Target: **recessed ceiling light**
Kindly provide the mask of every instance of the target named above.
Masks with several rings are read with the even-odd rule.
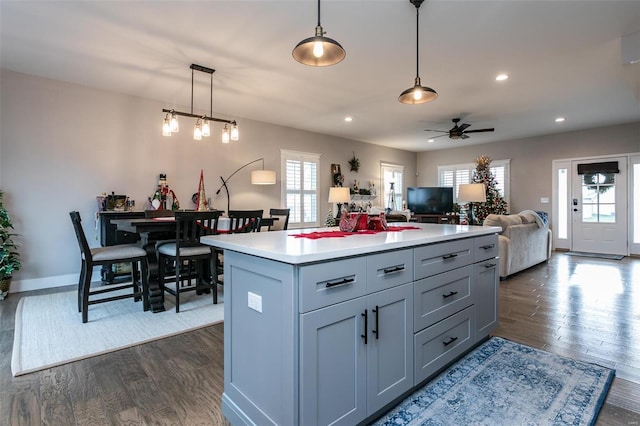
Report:
[[[430,143],[434,142],[434,139],[428,139],[429,144]]]
[[[354,119],[352,117],[348,116],[344,118],[344,121],[346,122],[350,122]]]
[[[508,79],[510,75],[502,73],[504,74],[498,74],[495,79],[497,81],[503,81]]]
[[[555,120],[555,122],[560,123],[560,122],[564,122],[565,120],[565,118],[563,117],[557,117]]]

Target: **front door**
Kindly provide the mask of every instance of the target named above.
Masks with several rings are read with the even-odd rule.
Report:
[[[571,250],[583,252],[628,255],[627,231],[627,161],[625,157],[615,158],[595,159],[572,161],[572,218],[573,222]],[[617,161],[619,172],[615,173],[609,170],[597,171],[578,172],[579,165],[585,165]]]

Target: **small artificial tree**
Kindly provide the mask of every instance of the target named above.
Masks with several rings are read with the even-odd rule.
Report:
[[[476,159],[476,168],[473,173],[473,183],[484,183],[486,190],[486,202],[482,203],[474,203],[474,215],[479,223],[482,223],[489,214],[497,214],[504,215],[508,214],[507,204],[503,197],[497,189],[497,182],[493,174],[490,169],[492,159],[486,156],[481,156]]]
[[[11,277],[13,272],[18,270],[22,267],[19,254],[17,250],[18,246],[13,242],[13,237],[17,235],[11,232],[13,225],[9,216],[3,204],[3,192],[0,190],[0,300],[4,299],[8,291]]]

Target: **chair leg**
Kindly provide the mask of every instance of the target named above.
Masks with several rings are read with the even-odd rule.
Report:
[[[141,270],[140,274],[142,281],[142,290],[143,310],[147,312],[150,308],[149,293],[148,270],[148,262],[146,258],[140,261],[141,265]]]
[[[84,277],[86,266],[86,260],[82,259],[78,285],[78,312],[82,312],[83,288],[84,288]]]
[[[210,266],[211,285],[213,296],[213,303],[216,304],[218,303],[217,290],[217,264],[216,260],[217,254],[214,249],[210,258]]]
[[[83,277],[84,275],[83,286],[82,314],[82,322],[87,324],[88,320],[88,314],[89,298],[90,288],[93,266],[84,261],[84,270]]]
[[[140,292],[140,287],[138,279],[138,261],[132,261],[131,264],[131,276],[134,294],[139,294]],[[139,296],[134,296],[134,300],[135,302],[139,302],[142,298]]]
[[[176,265],[175,286],[175,313],[179,313],[180,294],[181,274],[181,273],[182,266],[180,261],[180,264],[176,261]]]

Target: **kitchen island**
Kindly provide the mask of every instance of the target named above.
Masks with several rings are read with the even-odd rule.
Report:
[[[304,238],[298,234],[332,230],[328,228],[209,236],[202,238],[202,242],[224,250],[224,392],[222,398],[222,412],[232,424],[289,425],[343,424],[353,425],[373,419],[389,409],[410,391],[421,385],[487,337],[498,325],[497,227],[416,224],[414,229],[332,238]]]

